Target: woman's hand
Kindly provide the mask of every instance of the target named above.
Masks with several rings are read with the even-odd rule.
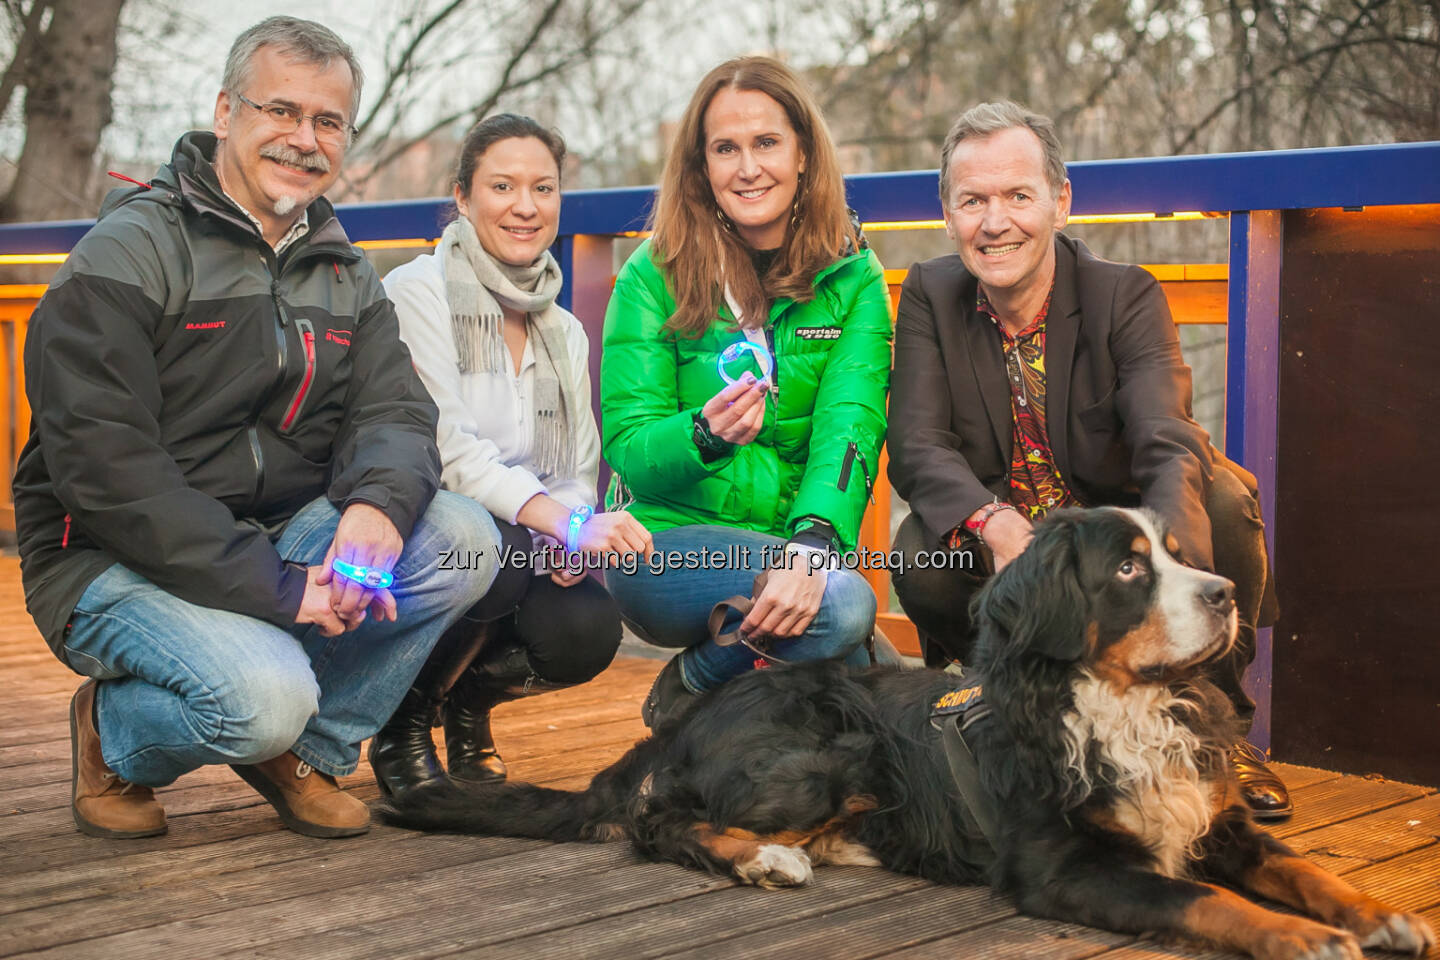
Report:
[[[797,636],[806,630],[819,610],[827,581],[825,569],[810,570],[807,554],[803,553],[788,553],[782,564],[769,570],[765,585],[750,612],[738,629],[744,634],[767,636],[781,639]]]
[[[747,372],[740,379],[726,386],[705,403],[701,411],[712,434],[728,442],[740,445],[748,444],[755,439],[764,423],[766,397],[769,389],[768,381],[756,380],[753,374]]]
[[[627,511],[596,513],[581,527],[578,544],[580,551],[584,554],[602,554],[612,553],[622,555],[636,553],[648,558],[653,552],[653,540],[648,530]]]

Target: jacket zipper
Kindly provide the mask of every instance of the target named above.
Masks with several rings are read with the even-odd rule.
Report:
[[[314,330],[309,320],[301,318],[296,320],[296,328],[300,333],[304,349],[305,369],[301,382],[289,406],[281,425],[282,432],[290,431],[309,391],[314,377],[316,359]]]
[[[779,361],[776,350],[774,329],[773,325],[768,325],[764,328],[768,348],[772,362],[771,383],[771,393],[778,397],[779,389]]]
[[[863,455],[859,452],[857,443],[852,441],[848,444],[837,482],[837,489],[843,492],[847,491],[854,464],[858,459],[864,479],[866,494],[872,504],[874,503],[873,488],[868,469],[868,465]]]

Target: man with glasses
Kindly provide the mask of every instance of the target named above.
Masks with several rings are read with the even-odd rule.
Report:
[[[202,765],[228,763],[273,805],[289,828],[314,837],[347,836],[368,830],[368,809],[335,783],[357,765],[360,743],[388,719],[442,631],[484,595],[496,572],[498,536],[488,514],[469,499],[437,491],[436,411],[398,337],[394,313],[372,268],[348,240],[323,192],[335,182],[353,135],[363,76],[350,48],[327,28],[307,21],[275,16],[242,33],[231,49],[210,132],[188,132],[150,183],[114,192],[56,277],[31,320],[24,361],[34,425],[15,478],[15,507],[27,606],[58,657],[87,680],[72,699],[73,815],[82,832],[116,839],[163,833],[166,817],[152,790]],[[453,550],[475,559],[464,571],[441,569]]]

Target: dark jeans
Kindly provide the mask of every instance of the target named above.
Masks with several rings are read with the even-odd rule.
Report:
[[[1205,506],[1211,524],[1215,572],[1235,582],[1239,630],[1234,650],[1210,667],[1210,677],[1230,699],[1247,729],[1254,712],[1254,703],[1242,688],[1241,678],[1255,656],[1255,627],[1272,625],[1277,615],[1274,588],[1269,576],[1263,526],[1253,477],[1239,466],[1217,456],[1215,474]],[[966,661],[975,636],[969,613],[970,600],[993,572],[993,557],[978,541],[967,541],[975,555],[969,569],[918,569],[909,561],[916,553],[936,550],[941,541],[941,533],[928,530],[914,512],[901,523],[893,545],[907,560],[904,574],[892,576],[899,602],[919,631],[927,665],[939,665],[951,660]]]
[[[436,647],[435,659],[453,658],[455,649],[470,639],[481,624],[491,624],[487,649],[515,643],[524,648],[530,668],[538,679],[556,684],[578,684],[592,679],[609,665],[617,652],[622,632],[620,616],[616,603],[598,579],[590,576],[567,588],[554,583],[547,574],[536,575],[528,565],[502,565],[488,594],[458,621]],[[495,524],[500,533],[502,555],[508,546],[511,556],[529,555],[533,543],[528,529],[496,519]]]

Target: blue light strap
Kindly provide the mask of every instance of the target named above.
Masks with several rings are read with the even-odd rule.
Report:
[[[571,511],[568,523],[566,537],[566,548],[568,552],[575,553],[579,551],[579,540],[582,526],[593,516],[594,511],[590,506],[582,504]]]
[[[361,585],[373,589],[382,589],[390,587],[394,581],[393,575],[387,571],[356,565],[337,558],[332,560],[331,567],[336,573]]]
[[[720,353],[717,360],[717,369],[720,376],[728,385],[736,382],[736,378],[732,377],[727,370],[727,365],[739,359],[744,351],[748,351],[752,354],[761,370],[760,380],[771,380],[774,369],[774,360],[772,354],[763,346],[746,339],[731,344]]]

